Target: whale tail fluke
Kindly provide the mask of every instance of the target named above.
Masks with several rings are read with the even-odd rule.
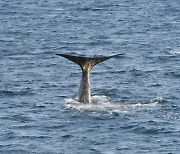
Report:
[[[90,79],[90,71],[95,65],[100,63],[111,58],[123,54],[117,54],[109,56],[101,56],[89,57],[76,55],[64,54],[56,54],[63,57],[77,64],[81,67],[82,71],[82,77],[80,83],[79,91],[76,97],[76,99],[80,102],[87,103],[91,103],[92,99],[91,98]]]
[[[89,72],[95,65],[100,63],[113,57],[115,57],[119,55],[124,55],[122,53],[116,54],[108,56],[99,56],[93,57],[79,56],[67,54],[56,54],[63,57],[77,64],[81,67],[82,71],[87,71]]]

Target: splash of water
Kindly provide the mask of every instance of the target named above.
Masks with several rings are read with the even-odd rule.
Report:
[[[151,102],[147,103],[133,103],[117,101],[118,102],[113,102],[106,96],[98,96],[96,95],[92,97],[92,102],[94,103],[89,104],[85,104],[81,103],[76,100],[71,98],[65,98],[66,108],[73,109],[80,111],[85,111],[102,112],[106,112],[111,114],[114,113],[126,113],[133,110],[136,111],[142,110],[146,110],[154,108],[159,105],[159,103],[163,101],[165,99],[161,97],[159,97],[155,98],[149,101]]]

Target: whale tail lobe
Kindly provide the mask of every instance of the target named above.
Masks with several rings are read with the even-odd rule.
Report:
[[[100,63],[111,58],[123,54],[117,54],[109,56],[98,56],[94,57],[76,56],[68,54],[56,54],[63,57],[77,64],[81,67],[82,71],[82,77],[80,83],[79,91],[77,96],[76,99],[80,102],[87,103],[91,103],[91,97],[90,80],[90,72],[91,70],[95,65]]]
[[[121,55],[123,54],[118,54],[107,56],[100,56],[92,57],[80,56],[76,56],[68,54],[56,54],[63,57],[77,64],[81,67],[82,71],[90,71],[95,65],[100,63],[113,57],[120,55]]]

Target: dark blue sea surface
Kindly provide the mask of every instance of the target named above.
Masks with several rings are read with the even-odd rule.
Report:
[[[75,154],[143,154],[147,153],[160,154],[179,154],[180,148],[180,0],[174,0],[88,0],[22,0],[0,0],[0,7],[0,154]],[[92,104],[82,104],[73,99],[77,93],[82,71],[79,66],[63,58],[56,55],[56,53],[74,53],[88,55],[109,55],[117,53],[124,53],[124,55],[106,61],[94,67],[91,72]]]

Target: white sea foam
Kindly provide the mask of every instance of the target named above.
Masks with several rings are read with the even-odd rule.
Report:
[[[145,110],[154,108],[159,105],[158,104],[164,100],[162,97],[158,97],[151,100],[150,101],[149,103],[133,103],[117,101],[118,102],[111,102],[111,100],[106,96],[98,96],[96,95],[92,97],[92,101],[93,103],[88,104],[84,104],[79,102],[76,100],[71,98],[67,98],[65,99],[66,107],[69,108],[74,109],[80,111],[89,111],[100,112],[102,111],[110,113],[126,113],[133,110]]]
[[[170,54],[173,55],[180,55],[180,51],[171,51]]]

